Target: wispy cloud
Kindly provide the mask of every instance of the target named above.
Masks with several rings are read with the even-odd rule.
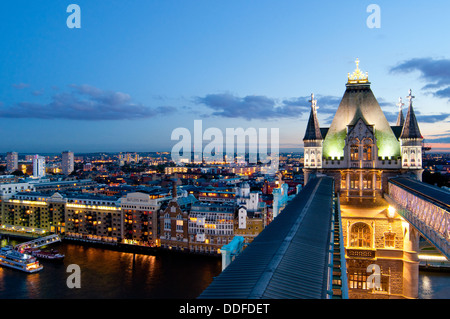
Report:
[[[282,118],[297,118],[302,116],[305,112],[309,115],[310,107],[310,96],[296,97],[284,99],[279,99],[263,96],[250,95],[243,97],[239,97],[229,93],[221,94],[209,94],[203,97],[195,97],[194,103],[204,105],[213,111],[210,115],[231,118],[242,118],[247,120],[260,119],[268,120]],[[335,114],[341,98],[329,96],[318,96],[317,99],[321,114]]]
[[[414,112],[417,120],[418,120],[420,126],[420,123],[434,123],[442,121],[445,121],[449,116],[450,118],[450,113],[428,114],[422,114],[419,110],[415,109]],[[398,115],[398,113],[396,112],[384,111],[384,115],[385,115],[387,120],[391,123],[395,123],[397,119]],[[407,113],[407,109],[403,109],[403,114],[406,118]]]
[[[425,86],[422,88],[425,90],[430,90],[435,97],[442,98],[446,98],[450,100],[450,59],[435,59],[428,57],[424,58],[415,58],[404,61],[395,66],[390,69],[390,72],[395,73],[408,73],[419,72],[419,77],[426,82]]]
[[[5,118],[25,118],[48,119],[92,120],[130,120],[154,117],[161,114],[167,114],[176,110],[171,106],[161,106],[154,108],[138,103],[134,103],[130,95],[122,92],[107,91],[88,85],[70,85],[72,91],[68,92],[58,93],[52,96],[50,102],[45,104],[41,103],[25,102],[16,103],[10,106],[0,106],[0,117]]]
[[[24,89],[29,87],[30,85],[26,83],[15,83],[17,84],[12,84],[13,87],[17,89]]]

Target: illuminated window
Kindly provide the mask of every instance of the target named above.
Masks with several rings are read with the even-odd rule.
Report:
[[[178,215],[177,217],[176,224],[176,231],[179,231],[177,232],[183,231],[183,221],[182,219],[178,219]]]
[[[348,269],[348,289],[354,289],[371,290],[374,288],[370,288],[367,282],[371,274],[367,272],[367,268],[356,268],[352,269]],[[382,291],[389,291],[389,277],[390,277],[389,273],[385,274],[384,275],[382,271],[380,281],[380,288],[375,290]]]
[[[389,232],[384,234],[385,244],[385,248],[394,248],[395,246],[395,233]]]
[[[365,147],[364,145],[363,152],[363,160],[372,160],[372,146],[368,145],[367,145]]]
[[[341,189],[346,189],[346,178],[343,176],[341,176]]]
[[[352,145],[350,149],[350,152],[351,160],[359,160],[359,147],[356,145]]]
[[[372,176],[368,174],[363,176],[363,188],[366,189],[372,189]]]
[[[359,189],[359,175],[357,174],[353,174],[351,175],[350,184],[350,188],[353,189]]]
[[[367,224],[363,223],[357,223],[352,226],[350,234],[350,246],[352,247],[365,248],[370,248],[371,246],[371,233],[370,228]]]
[[[367,274],[366,272],[361,270],[362,271],[354,271],[353,273],[349,273],[349,288],[352,289],[367,289]]]

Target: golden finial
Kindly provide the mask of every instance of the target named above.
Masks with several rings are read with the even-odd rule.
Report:
[[[348,73],[348,83],[367,83],[368,81],[368,72],[367,72],[364,74],[359,68],[359,59],[357,58],[355,62],[356,64],[356,68],[354,72],[350,75],[350,73]]]

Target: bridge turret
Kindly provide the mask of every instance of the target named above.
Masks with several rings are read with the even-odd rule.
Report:
[[[415,170],[416,175],[418,180],[421,180],[423,170],[422,167],[422,148],[423,136],[421,135],[417,120],[414,111],[412,103],[414,97],[410,89],[407,98],[409,101],[409,105],[407,115],[405,120],[400,138],[401,145],[402,159],[402,169]]]

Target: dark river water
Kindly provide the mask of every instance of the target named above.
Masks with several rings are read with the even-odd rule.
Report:
[[[171,253],[154,256],[148,255],[136,254],[133,261],[133,254],[63,242],[51,245],[66,255],[65,259],[60,262],[39,261],[45,268],[38,273],[30,274],[8,268],[0,267],[0,299],[6,299],[114,299],[189,299],[196,298],[212,281],[221,271],[221,258]],[[419,299],[450,299],[450,273],[421,272],[419,280]],[[67,268],[71,263],[80,266],[80,288],[68,288],[67,281],[73,272],[67,272]],[[2,240],[1,246],[7,245],[6,240]],[[17,244],[12,240],[9,244]]]
[[[120,298],[154,298],[174,298],[178,299],[195,298],[209,285],[213,278],[221,273],[221,259],[212,257],[178,254],[164,254],[156,256],[136,254],[133,261],[133,254],[69,243],[56,243],[51,247],[66,255],[64,260],[59,262],[41,260],[40,263],[45,267],[40,272],[30,274],[0,266],[0,298],[36,299],[59,298],[63,299],[80,298],[86,299],[101,298],[115,299]],[[80,288],[69,288],[67,284],[68,279],[72,275],[72,271],[67,272],[67,267],[72,264],[78,265],[80,270]],[[2,240],[2,246],[6,245],[6,240]],[[14,240],[9,242],[14,245]]]

